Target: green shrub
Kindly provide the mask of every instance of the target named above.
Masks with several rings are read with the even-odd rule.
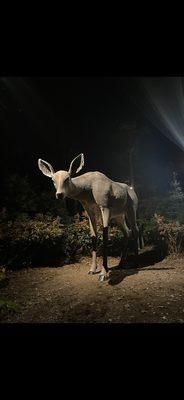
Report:
[[[170,254],[177,254],[182,252],[184,248],[184,225],[182,225],[177,221],[171,221],[173,222],[166,221],[166,219],[162,216],[155,214],[155,218],[157,226],[157,229],[160,246],[162,250],[165,255]]]

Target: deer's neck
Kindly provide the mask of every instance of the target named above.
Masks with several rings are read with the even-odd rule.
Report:
[[[79,198],[82,191],[82,188],[80,184],[81,183],[77,181],[76,183],[75,178],[71,178],[73,179],[70,179],[69,184],[67,190],[67,197],[75,199]]]

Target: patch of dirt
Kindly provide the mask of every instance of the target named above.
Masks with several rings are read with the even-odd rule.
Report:
[[[83,258],[79,263],[58,267],[30,268],[19,271],[10,272],[7,274],[8,284],[0,289],[0,296],[15,302],[21,309],[20,313],[9,314],[1,316],[1,322],[24,323],[66,323],[70,322],[95,323],[174,323],[184,323],[184,257],[168,257],[161,261],[153,248],[147,248],[137,257],[136,266],[132,264],[134,259],[130,257],[124,269],[120,270],[116,269],[119,258],[109,257],[109,265],[110,271],[108,280],[100,284],[98,278],[98,273],[92,276],[87,274],[90,266],[90,257]],[[99,257],[99,266],[102,261]]]

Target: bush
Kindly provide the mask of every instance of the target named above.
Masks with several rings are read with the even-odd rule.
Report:
[[[37,263],[47,262],[48,261],[58,254],[59,246],[63,233],[63,225],[61,225],[59,217],[53,219],[53,217],[40,214],[36,215],[34,219],[30,219],[24,214],[13,220],[1,220],[0,229],[0,250],[1,264],[11,267],[20,267]]]
[[[157,230],[161,249],[165,255],[168,254],[176,254],[180,253],[183,249],[184,243],[184,225],[182,225],[177,221],[168,222],[164,217],[159,215],[155,214],[155,218],[157,225]]]
[[[0,264],[10,268],[19,268],[30,265],[42,265],[58,259],[62,259],[66,262],[74,262],[80,254],[91,255],[91,241],[88,223],[88,221],[77,222],[69,225],[64,226],[61,222],[59,217],[55,218],[49,215],[37,214],[34,218],[30,219],[26,214],[21,214],[19,217],[10,221],[6,215],[0,219]]]
[[[68,261],[74,262],[78,256],[83,255],[91,255],[92,248],[91,245],[91,241],[89,225],[88,220],[84,220],[81,222],[77,222],[68,226],[64,230],[63,243],[64,247],[64,251]],[[122,232],[118,228],[114,227],[109,230],[108,251],[108,255],[113,256],[120,256],[122,248],[123,236]],[[99,224],[97,227],[98,234],[97,239],[97,255],[102,257],[103,253],[103,232],[102,228]]]
[[[82,254],[85,255],[90,255],[91,251],[91,243],[90,232],[88,224],[88,221],[84,220],[84,221],[74,223],[67,226],[65,228],[63,235],[63,251],[68,262],[73,262],[75,261],[77,256]]]
[[[149,219],[140,219],[139,222],[140,227],[141,225],[143,226],[143,230],[144,244],[147,245],[157,244],[157,226],[156,221],[154,217],[153,217]]]

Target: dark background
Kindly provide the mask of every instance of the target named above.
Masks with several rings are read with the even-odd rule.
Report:
[[[85,165],[82,171],[99,170],[115,180],[130,182],[129,151],[133,143],[137,143],[133,161],[134,165],[135,185],[145,195],[151,193],[153,189],[164,193],[168,186],[169,180],[173,170],[179,173],[181,181],[183,181],[184,170],[183,163],[183,151],[163,134],[152,122],[141,89],[140,78],[128,77],[50,77],[16,77],[0,77],[0,166],[3,179],[13,173],[29,176],[42,185],[43,180],[37,165],[37,159],[41,158],[51,163],[55,170],[63,169],[67,170],[72,159],[83,151],[85,158]],[[161,85],[164,78],[160,78]]]

